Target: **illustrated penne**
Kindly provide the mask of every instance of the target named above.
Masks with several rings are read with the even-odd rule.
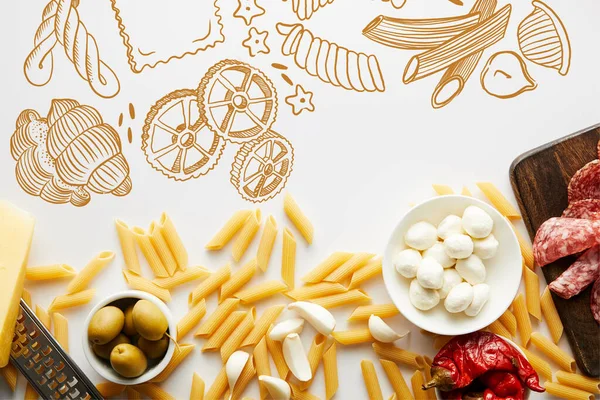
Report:
[[[427,392],[421,388],[424,386],[424,378],[423,374],[420,370],[416,370],[411,377],[411,385],[415,400],[428,400]]]
[[[239,234],[234,241],[232,247],[232,254],[233,258],[236,262],[240,261],[249,246],[260,228],[261,218],[261,213],[260,209],[256,209],[250,216],[246,221],[240,230]]]
[[[392,361],[421,369],[425,366],[425,362],[422,356],[416,353],[411,352],[407,350],[402,349],[391,344],[384,344],[376,342],[372,345],[376,353],[382,358]]]
[[[238,308],[240,301],[239,299],[229,298],[222,302],[217,308],[204,323],[202,323],[198,330],[195,332],[194,336],[203,337],[207,337],[213,334],[222,324],[226,320],[230,314]]]
[[[282,259],[281,274],[283,282],[287,285],[290,290],[295,289],[295,273],[296,251],[296,241],[291,231],[286,228],[283,233],[283,242]]]
[[[576,368],[575,360],[550,340],[538,332],[533,332],[531,335],[531,343],[549,358],[562,368],[564,370],[568,372],[575,372]]]
[[[348,291],[346,287],[341,284],[337,283],[327,282],[319,282],[321,283],[305,285],[290,291],[286,292],[285,295],[290,298],[297,301],[302,301],[320,297],[328,296],[334,294],[344,293]]]
[[[134,386],[135,391],[137,391],[143,395],[153,400],[176,400],[176,399],[159,386],[153,383],[146,383]]]
[[[255,274],[257,270],[257,259],[255,258],[246,263],[242,268],[239,269],[221,286],[219,296],[219,303],[230,297],[250,281]]]
[[[521,215],[519,213],[494,184],[489,182],[478,182],[477,185],[487,198],[502,215],[512,220],[517,219],[521,219]]]
[[[439,335],[434,338],[433,345],[434,349],[439,350],[450,341],[453,337],[454,336]]]
[[[596,394],[600,394],[600,380],[573,373],[562,371],[556,371],[556,378],[558,382],[564,385],[579,389],[584,391]]]
[[[50,314],[42,307],[40,305],[36,305],[35,308],[35,313],[38,319],[40,320],[47,330],[51,331],[51,326],[52,322]]]
[[[529,314],[541,321],[542,319],[540,297],[539,283],[539,279],[537,274],[532,270],[527,267],[523,263],[523,277],[525,285],[525,292],[526,304]]]
[[[186,271],[188,264],[188,253],[171,219],[167,214],[163,212],[158,223],[158,228],[162,236],[166,241],[169,248],[177,263],[178,269],[181,271]]]
[[[223,363],[225,364],[231,355],[237,350],[238,350],[243,341],[253,328],[256,314],[254,306],[250,311],[247,312],[244,318],[235,329],[227,338],[220,349],[221,358]]]
[[[326,400],[332,399],[335,395],[338,389],[339,385],[336,344],[335,342],[323,353],[323,364],[325,384]]]
[[[378,257],[371,260],[363,267],[354,272],[351,279],[348,289],[354,289],[360,287],[361,284],[379,275],[380,276],[382,272],[382,257]]]
[[[216,234],[209,242],[205,247],[208,250],[219,250],[229,243],[229,242],[233,237],[242,227],[246,221],[250,216],[254,212],[247,210],[237,211]]]
[[[141,268],[138,257],[135,238],[128,225],[124,221],[117,219],[115,222],[116,229],[120,244],[122,253],[126,267],[130,270],[141,275]]]
[[[535,370],[539,375],[547,380],[552,380],[552,370],[549,363],[545,360],[522,346],[518,346],[523,352],[528,360]]]
[[[234,298],[235,297],[241,300],[242,304],[252,304],[288,290],[288,288],[286,284],[280,281],[273,280],[271,281],[267,281],[245,289],[241,290],[234,294]]]
[[[173,276],[177,268],[177,262],[160,230],[154,222],[152,222],[148,230],[148,235],[150,239],[151,243],[159,257],[163,265],[167,272],[168,276]]]
[[[231,268],[229,264],[227,264],[212,274],[205,280],[201,283],[191,292],[189,296],[189,304],[194,304],[207,297],[214,292],[220,287],[228,280],[230,279],[231,273]]]
[[[357,307],[352,313],[348,319],[349,322],[366,321],[373,315],[378,316],[384,319],[392,317],[398,314],[399,312],[396,306],[390,303],[391,304],[376,304],[361,306]]]
[[[127,284],[131,289],[143,291],[152,294],[160,299],[165,302],[171,302],[171,296],[169,290],[163,288],[156,285],[151,281],[144,278],[131,271],[127,270],[122,270],[124,277]]]
[[[513,312],[515,317],[517,321],[517,326],[521,340],[521,343],[526,347],[528,346],[531,336],[532,329],[531,322],[527,309],[525,301],[523,294],[518,294],[513,303]]]
[[[72,294],[60,295],[55,297],[48,309],[49,313],[64,309],[69,308],[75,307],[87,304],[92,300],[95,294],[96,290],[94,289],[88,289]]]
[[[411,400],[415,400],[411,393],[402,374],[399,369],[395,362],[383,359],[380,359],[380,362],[389,381],[393,388],[396,395],[398,399]]]
[[[263,336],[260,340],[256,345],[253,351],[253,355],[254,359],[257,376],[263,376],[261,375],[271,376],[271,370],[270,363],[266,341],[266,337]],[[268,397],[269,393],[267,389],[262,382],[259,381],[260,399],[263,400]]]
[[[366,389],[368,394],[369,400],[383,400],[381,389],[375,368],[372,362],[368,360],[361,360],[361,368],[364,381]]]
[[[288,375],[289,369],[285,361],[283,354],[282,346],[282,342],[273,340],[270,338],[268,332],[265,338],[266,344],[270,355],[278,372],[279,378],[285,380]],[[270,326],[269,333],[272,328]]]
[[[142,400],[142,394],[135,390],[130,386],[129,385],[126,389],[127,399],[130,400]]]
[[[556,309],[551,293],[548,287],[546,287],[541,297],[540,301],[542,314],[550,332],[550,334],[554,343],[557,344],[563,334],[564,328],[561,320]]]
[[[347,278],[349,278],[353,273],[366,265],[370,259],[374,258],[374,254],[368,253],[356,253],[347,261],[323,279],[324,281],[341,283]]]
[[[258,320],[256,321],[252,330],[243,341],[240,347],[253,346],[257,344],[268,331],[269,327],[273,324],[286,307],[283,305],[275,305],[266,309]]]
[[[192,383],[190,393],[190,400],[204,400],[205,384],[204,380],[196,373],[194,372],[192,380]]]
[[[313,299],[309,300],[309,301],[320,305],[325,308],[329,309],[352,304],[362,304],[370,302],[371,298],[367,294],[361,290],[357,289],[354,289],[347,292]]]
[[[441,184],[433,184],[432,186],[435,192],[439,195],[450,195],[455,194],[453,190],[450,186]]]
[[[374,340],[368,328],[359,329],[342,331],[336,331],[332,333],[333,338],[339,343],[346,346],[359,344],[373,342]]]
[[[307,356],[311,370],[312,376],[310,380],[304,382],[300,382],[298,385],[299,388],[304,391],[308,389],[311,385],[314,379],[315,374],[322,359],[325,348],[326,342],[326,337],[321,334],[316,334],[313,340],[310,348],[308,352]]]
[[[227,318],[215,331],[208,339],[205,343],[202,349],[202,352],[211,351],[218,351],[225,342],[229,336],[239,325],[246,316],[248,312],[244,311],[233,311]]]
[[[150,267],[155,277],[168,277],[169,275],[150,239],[149,235],[140,227],[133,227],[131,230],[137,243]]]
[[[555,396],[559,398],[571,400],[593,400],[595,396],[591,393],[575,388],[558,383],[548,381],[544,383],[544,387],[549,395]]]
[[[505,337],[512,340],[512,336],[507,328],[498,320],[496,320],[489,325],[488,328],[490,331],[498,335]]]
[[[306,216],[302,211],[292,196],[287,192],[284,198],[284,209],[285,213],[307,242],[308,244],[312,244],[314,236],[314,227],[310,220]]]
[[[108,398],[120,396],[125,390],[127,386],[111,382],[102,382],[97,384],[96,383],[96,388],[104,398]]]
[[[69,336],[68,321],[62,314],[58,313],[52,313],[53,327],[53,335],[56,340],[60,345],[66,353],[69,353]]]
[[[330,274],[350,259],[353,255],[352,253],[340,252],[336,252],[329,256],[306,275],[300,279],[307,283],[318,283],[322,281]]]
[[[213,399],[219,399],[223,398],[223,395],[227,389],[228,385],[228,380],[225,368],[224,365],[215,379],[209,388],[205,395],[206,400]]]
[[[232,391],[228,390],[225,395],[225,399],[236,400],[240,399],[243,393],[248,385],[256,375],[256,370],[254,365],[254,361],[252,356],[250,356],[245,365]]]
[[[168,277],[156,278],[151,281],[158,286],[168,290],[170,290],[178,286],[200,279],[205,279],[211,275],[210,271],[207,270],[203,267],[188,267],[185,271],[181,271],[177,272],[172,276]]]
[[[471,197],[473,197],[472,193],[468,187],[464,185],[461,191],[461,195]]]
[[[273,216],[269,216],[266,221],[264,229],[260,240],[259,245],[257,252],[257,260],[258,266],[264,273],[267,270],[269,263],[273,247],[277,236],[278,230],[276,221]]]
[[[26,275],[25,279],[35,281],[52,280],[59,279],[70,278],[74,277],[77,273],[74,268],[68,265],[64,264],[52,264],[54,265],[39,266],[27,267],[26,271]]]
[[[499,317],[499,320],[506,329],[510,332],[511,336],[516,336],[517,330],[517,321],[513,313],[508,309]]]
[[[67,294],[73,294],[81,291],[87,288],[89,284],[102,269],[114,259],[115,255],[113,252],[105,251],[96,256],[70,281],[67,287]]]
[[[206,303],[204,298],[201,301],[197,303],[189,310],[187,314],[183,317],[179,321],[177,325],[177,337],[179,341],[195,326],[199,323],[206,313]]]
[[[23,290],[21,297],[30,308],[31,308],[33,303],[32,302],[31,294],[28,290],[24,289]]]
[[[150,381],[153,383],[160,383],[165,381],[185,359],[185,358],[189,356],[195,347],[195,344],[179,344],[175,347],[175,351],[171,359],[163,371]]]
[[[510,223],[517,237],[521,251],[522,256],[524,261],[528,268],[533,270],[535,265],[534,260],[533,249],[531,241],[525,238],[519,231],[514,224]]]
[[[2,376],[12,392],[14,392],[16,388],[18,377],[18,373],[17,369],[12,365],[14,364],[9,363],[4,367],[0,368],[0,375]]]

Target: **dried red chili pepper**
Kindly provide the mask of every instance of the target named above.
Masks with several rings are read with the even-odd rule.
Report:
[[[474,333],[455,337],[444,346],[434,358],[431,370],[433,379],[422,388],[426,389],[437,387],[443,391],[450,391],[456,389],[464,388],[489,371],[501,371],[515,373],[522,382],[533,391],[543,392],[544,390],[539,383],[539,377],[531,365],[519,351],[500,337],[492,333],[479,331]]]
[[[523,400],[525,396],[525,389],[518,377],[512,373],[500,371],[491,371],[479,377],[479,381],[483,383],[487,388],[483,394],[483,400]]]

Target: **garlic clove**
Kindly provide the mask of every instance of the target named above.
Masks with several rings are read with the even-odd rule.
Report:
[[[407,335],[409,333],[407,332],[401,335],[396,332],[383,321],[380,317],[375,315],[371,315],[369,319],[368,324],[369,330],[374,339],[382,343],[391,343]]]
[[[537,84],[528,73],[527,66],[522,58],[516,53],[512,51],[502,51],[491,56],[484,68],[481,75],[481,84],[484,90],[489,94],[496,97],[504,99],[515,97],[527,91],[533,90],[537,88]]]
[[[298,301],[288,305],[288,309],[296,312],[320,333],[326,336],[330,335],[336,327],[336,321],[333,315],[326,309],[318,304],[302,301]]]
[[[227,362],[225,367],[226,373],[230,390],[232,394],[236,383],[240,376],[249,358],[249,354],[243,351],[235,351],[230,357]]]
[[[274,326],[270,333],[269,332],[269,337],[271,340],[280,341],[284,340],[285,337],[292,333],[301,333],[303,329],[304,319],[298,318],[293,318],[281,322]]]
[[[266,375],[261,375],[258,379],[266,388],[273,400],[289,400],[291,396],[291,390],[289,384],[284,380]]]
[[[283,351],[284,359],[289,369],[298,380],[304,382],[309,381],[312,377],[312,371],[306,354],[300,338],[297,333],[292,333],[285,338],[283,342]]]

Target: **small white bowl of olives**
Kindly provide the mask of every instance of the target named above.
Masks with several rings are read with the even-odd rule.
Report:
[[[93,308],[88,316],[84,325],[86,329],[83,336],[83,347],[85,356],[95,370],[103,377],[112,382],[124,385],[136,385],[152,380],[165,369],[174,354],[176,343],[176,324],[167,306],[155,296],[141,291],[124,291],[109,296]]]

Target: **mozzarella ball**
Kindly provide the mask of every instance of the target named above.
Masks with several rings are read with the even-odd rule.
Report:
[[[463,234],[456,234],[447,238],[444,242],[444,248],[446,253],[449,257],[457,259],[464,259],[470,256],[473,252],[473,241],[470,236]]]
[[[473,240],[474,244],[474,249],[473,254],[477,255],[482,260],[493,258],[495,255],[499,246],[499,243],[493,234],[491,234],[483,239],[477,239]]]
[[[399,274],[407,278],[412,278],[416,277],[418,267],[421,262],[422,258],[421,253],[413,249],[406,249],[397,254],[394,263],[395,268]]]
[[[440,299],[438,292],[435,290],[423,288],[416,279],[411,281],[409,292],[409,296],[410,300],[414,307],[420,310],[426,311],[434,307],[439,303]]]
[[[456,270],[464,280],[473,285],[479,284],[484,282],[486,278],[486,270],[484,265],[481,259],[475,255],[472,255],[466,259],[458,260],[456,266]]]
[[[458,284],[462,283],[463,279],[454,268],[444,270],[443,284],[442,288],[438,291],[441,299],[445,299],[452,288]]]
[[[415,224],[410,227],[407,232],[405,236],[405,242],[408,246],[417,250],[425,250],[434,245],[437,241],[437,229],[431,224],[427,222],[423,221]]]
[[[464,211],[462,219],[462,227],[471,237],[480,239],[487,237],[492,232],[493,226],[493,220],[485,211],[478,207],[474,206],[469,206]]]
[[[455,234],[460,234],[464,233],[462,226],[462,220],[459,216],[455,215],[449,215],[441,221],[438,225],[437,229],[438,237],[444,240],[451,236]]]
[[[447,311],[451,313],[458,313],[466,310],[472,302],[474,297],[474,291],[472,286],[468,282],[464,282],[455,286],[448,294],[444,302],[444,305]]]
[[[474,295],[473,296],[473,300],[469,307],[465,311],[465,315],[473,317],[478,315],[481,310],[487,302],[489,298],[490,294],[490,287],[486,284],[480,284],[473,286]]]
[[[443,268],[449,268],[456,264],[456,259],[449,257],[446,253],[443,243],[438,242],[428,249],[423,253],[423,257],[429,257],[434,259],[441,264]]]
[[[434,259],[429,257],[425,257],[421,262],[417,271],[417,279],[420,285],[425,288],[430,289],[441,289],[443,284],[443,274],[444,268]]]

